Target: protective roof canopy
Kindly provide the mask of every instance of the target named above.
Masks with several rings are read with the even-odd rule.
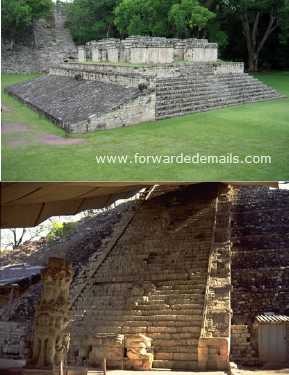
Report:
[[[280,315],[270,314],[264,314],[256,317],[256,322],[260,324],[278,324],[282,323],[287,322],[289,323],[289,316]]]
[[[41,182],[9,182],[5,183],[1,183],[1,228],[6,228],[29,227],[38,225],[43,221],[52,216],[73,215],[87,209],[97,209],[106,207],[119,199],[126,199],[134,195],[144,188],[152,188],[156,184],[151,182],[147,183],[143,182],[138,183],[134,182],[105,183],[97,182]],[[186,185],[199,184],[198,183],[168,183],[161,185],[161,189],[176,188],[181,185]],[[278,187],[278,184],[272,182],[268,183],[257,183],[257,184]],[[257,185],[253,181],[246,185]],[[240,183],[235,183],[235,185],[240,185]]]
[[[102,208],[108,206],[118,199],[126,199],[135,194],[145,186],[145,184],[140,185],[123,183],[119,185],[103,183],[67,183],[1,183],[1,228],[24,227],[36,226],[51,216],[72,215],[76,214],[82,210]]]

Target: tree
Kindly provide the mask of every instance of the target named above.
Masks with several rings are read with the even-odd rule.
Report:
[[[71,32],[74,41],[78,44],[83,44],[91,40],[101,39],[101,38],[118,36],[118,34],[114,24],[114,17],[113,10],[118,1],[118,0],[76,0],[67,6],[67,25]]]
[[[183,37],[198,36],[205,28],[209,20],[214,17],[214,13],[210,11],[204,6],[200,4],[199,0],[121,0],[115,11],[115,23],[119,31],[123,35],[143,35],[173,37],[176,36]]]
[[[115,24],[122,36],[133,35],[167,36],[170,36],[171,32],[168,18],[168,14],[171,7],[175,0],[122,0],[116,8],[114,12],[115,16]]]
[[[203,32],[209,21],[215,17],[215,14],[200,4],[198,0],[181,0],[181,2],[173,5],[171,9],[169,14],[169,18],[172,23],[176,29],[177,36],[185,38],[192,36],[198,37],[202,36]]]
[[[254,72],[258,71],[260,53],[261,53],[265,45],[274,32],[278,29],[283,42],[287,40],[289,32],[289,0],[221,0],[222,9],[237,18],[241,21],[243,33],[246,43],[248,55],[248,65],[249,71]]]
[[[20,38],[22,34],[26,32],[32,26],[34,21],[44,16],[46,16],[50,13],[52,6],[52,0],[2,0],[1,8],[2,16],[2,32],[5,38],[13,42]]]

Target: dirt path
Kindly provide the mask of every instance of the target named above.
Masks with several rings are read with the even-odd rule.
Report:
[[[30,132],[31,134],[31,139],[21,139],[6,140],[6,144],[11,148],[15,148],[22,145],[29,145],[36,142],[36,143],[48,145],[71,145],[84,144],[86,140],[79,138],[70,138],[62,137],[45,133],[36,133],[34,129],[28,125],[20,123],[8,123],[2,122],[2,135],[9,134],[14,134],[18,133],[20,139],[21,137],[21,133],[25,133]]]

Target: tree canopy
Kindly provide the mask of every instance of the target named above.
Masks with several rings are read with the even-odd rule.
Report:
[[[132,35],[143,35],[184,38],[205,37],[211,41],[219,44],[221,58],[239,61],[246,60],[249,70],[256,71],[261,67],[288,67],[289,55],[289,0],[76,0],[64,5],[67,12],[67,24],[76,43],[83,44],[88,41],[101,39],[107,37],[124,37]],[[16,41],[24,31],[29,30],[35,20],[49,14],[52,6],[52,0],[2,0],[2,32],[5,37]]]
[[[118,35],[114,23],[114,17],[113,10],[119,0],[75,0],[67,6],[67,24],[76,43],[81,44],[91,40],[100,39],[106,37],[112,37]]]
[[[115,24],[121,35],[140,35],[163,36],[176,36],[181,38],[199,36],[204,30],[209,21],[215,17],[214,13],[210,11],[204,6],[200,4],[199,0],[125,0],[121,0],[115,9]]]
[[[201,37],[209,21],[215,18],[216,14],[212,12],[204,6],[200,5],[199,0],[181,0],[181,1],[173,5],[170,10],[169,14],[169,18],[171,22],[175,28],[177,37],[184,38],[193,36],[197,37]]]
[[[24,32],[28,30],[36,19],[46,16],[50,13],[52,6],[52,0],[2,0],[1,6],[2,18],[2,31],[4,38],[11,39],[16,39]]]
[[[289,31],[289,0],[220,0],[221,9],[228,17],[232,16],[236,18],[241,22],[243,35],[245,38],[248,54],[248,63],[250,71],[258,71],[259,56],[265,45],[276,30],[279,34],[281,43],[285,43],[288,41]]]

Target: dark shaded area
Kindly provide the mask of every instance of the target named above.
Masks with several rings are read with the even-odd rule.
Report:
[[[232,278],[233,290],[232,294],[233,324],[247,324],[252,323],[257,315],[267,312],[272,312],[283,315],[289,315],[289,191],[273,190],[260,188],[242,188],[239,193],[234,203],[233,210],[232,237],[233,244],[232,253]]]

